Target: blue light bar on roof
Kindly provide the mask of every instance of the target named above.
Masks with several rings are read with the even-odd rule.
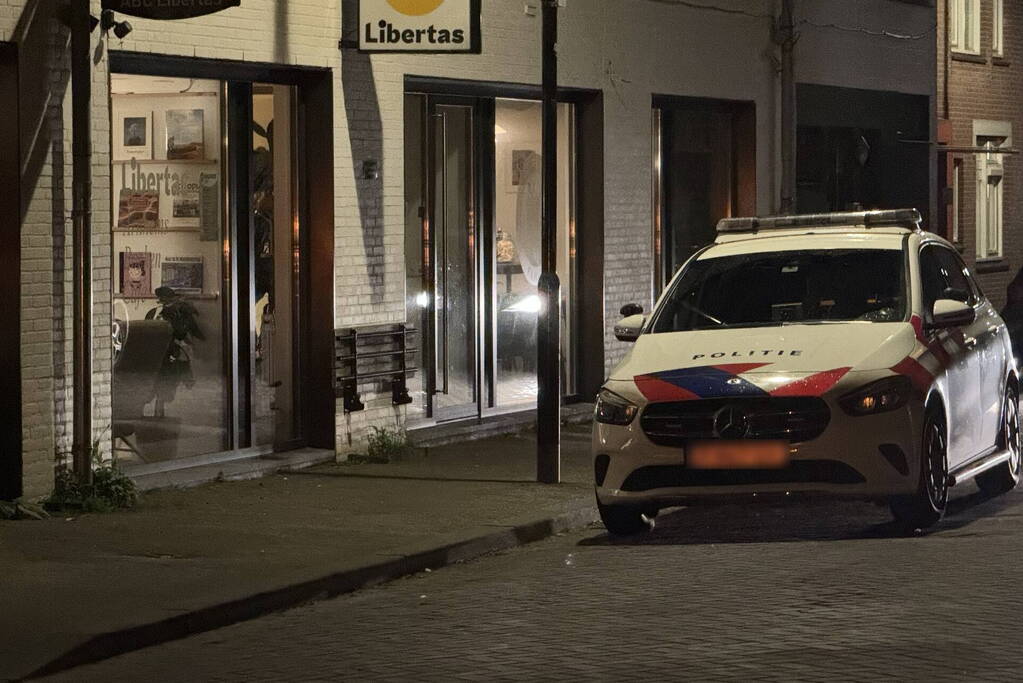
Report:
[[[762,218],[754,217],[722,219],[717,226],[717,233],[753,233],[763,230],[776,230],[809,227],[818,227],[863,226],[868,228],[875,227],[901,227],[912,230],[918,230],[922,221],[921,213],[916,209],[897,209],[853,212],[843,212],[782,216],[766,217]]]

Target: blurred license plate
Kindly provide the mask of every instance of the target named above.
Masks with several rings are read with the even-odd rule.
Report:
[[[744,440],[742,441],[696,441],[688,443],[687,454],[687,467],[694,469],[780,469],[789,465],[789,445],[783,441],[768,441]]]

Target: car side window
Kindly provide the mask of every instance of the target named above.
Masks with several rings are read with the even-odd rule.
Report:
[[[946,286],[941,297],[963,302],[972,306],[978,302],[975,289],[971,283],[965,265],[957,253],[945,247],[936,247],[936,256],[943,275],[946,279]]]
[[[929,245],[923,248],[920,253],[920,272],[924,309],[929,315],[933,308],[935,302],[939,299],[947,284],[947,280],[944,276],[939,262],[937,258],[937,248]]]

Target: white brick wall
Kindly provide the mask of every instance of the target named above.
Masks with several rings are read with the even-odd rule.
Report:
[[[484,0],[483,5],[483,55],[349,57],[343,70],[337,44],[341,32],[339,0],[244,0],[241,7],[194,20],[161,23],[131,18],[134,30],[123,43],[111,38],[106,48],[213,59],[230,59],[330,67],[335,74],[335,327],[404,320],[403,113],[404,77],[414,75],[538,84],[540,79],[540,19],[524,12],[528,0]],[[682,95],[755,101],[757,110],[757,211],[772,211],[777,193],[776,77],[768,18],[706,11],[639,0],[569,0],[562,13],[560,51],[562,84],[604,91],[605,307],[608,370],[625,351],[609,334],[619,307],[629,301],[649,302],[651,286],[650,111],[652,94]],[[40,130],[54,133],[39,182],[25,188],[31,198],[23,229],[23,330],[25,479],[28,494],[44,495],[51,485],[53,449],[69,438],[70,377],[70,91],[54,100]],[[806,25],[797,53],[799,80],[930,94],[934,89],[933,41],[897,41]],[[96,430],[109,425],[110,215],[108,72],[105,56],[95,68],[94,163]],[[807,0],[799,3],[809,19],[913,33],[934,29],[933,9],[884,0]],[[367,425],[391,423],[396,416],[386,397],[366,396],[368,411],[350,418],[337,415],[338,451],[363,441]],[[41,3],[34,0],[0,0],[0,40],[23,41]],[[382,152],[380,181],[356,181],[354,164],[379,148]],[[716,0],[711,4],[761,15],[776,12],[776,0]],[[53,220],[54,181],[64,194],[65,215]],[[66,78],[66,66],[58,59],[51,70],[53,90]],[[56,57],[64,50],[57,27],[48,27]],[[379,110],[381,131],[359,123]],[[51,180],[54,158],[64,164],[62,178]],[[346,108],[343,72],[354,95]]]

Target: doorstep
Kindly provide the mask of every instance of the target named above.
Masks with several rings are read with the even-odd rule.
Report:
[[[258,478],[284,471],[300,470],[317,465],[336,461],[336,454],[331,450],[307,448],[292,451],[232,458],[215,462],[183,463],[181,467],[160,469],[156,471],[147,471],[141,468],[134,472],[129,468],[126,472],[142,492],[170,488],[190,488],[216,481],[238,481]]]
[[[427,448],[496,436],[516,434],[535,429],[536,423],[536,412],[534,408],[524,410],[484,416],[482,419],[472,418],[440,423],[428,423],[420,426],[412,425],[408,427],[407,433],[411,444],[416,447]],[[561,407],[561,424],[585,424],[592,419],[594,403],[573,403]]]

